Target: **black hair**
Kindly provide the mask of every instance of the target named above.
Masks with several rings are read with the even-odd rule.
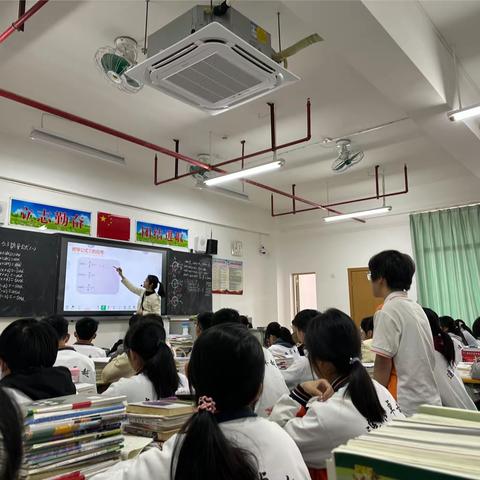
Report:
[[[144,363],[142,372],[152,383],[158,398],[166,398],[174,395],[179,385],[179,379],[172,351],[165,342],[166,336],[165,330],[161,324],[157,321],[147,320],[143,320],[136,323],[133,327],[129,328],[124,340],[125,348],[133,351],[140,356]]]
[[[371,258],[368,265],[370,271],[372,282],[380,278],[384,278],[389,288],[393,291],[409,291],[415,271],[415,264],[412,258],[408,255],[395,250],[387,250],[377,254]]]
[[[268,339],[270,336],[274,336],[278,338],[281,338],[281,325],[277,322],[270,322],[267,326],[265,332],[264,341],[264,345],[267,346],[268,344]]]
[[[209,328],[194,344],[188,370],[190,384],[194,390],[197,401],[200,397],[205,396],[212,398],[220,415],[230,415],[250,407],[256,399],[260,391],[264,376],[265,362],[262,347],[256,339],[243,325],[229,324]],[[199,409],[180,430],[184,435],[182,441],[177,441],[174,452],[174,458],[178,458],[175,474],[171,473],[173,480],[203,480],[209,478],[220,480],[258,480],[258,466],[255,458],[251,453],[240,448],[226,438],[219,426],[216,415]]]
[[[23,454],[23,429],[21,416],[17,405],[7,392],[2,388],[0,388],[0,433],[1,453],[0,478],[6,480],[15,480],[19,478],[19,471],[21,466]]]
[[[292,321],[292,325],[296,327],[300,332],[306,332],[306,331],[311,320],[319,315],[320,313],[319,311],[312,309],[304,309],[297,313]]]
[[[250,322],[247,316],[243,315],[240,315],[240,323],[241,323],[248,328],[253,328],[253,326]]]
[[[202,312],[197,315],[196,323],[202,332],[208,329],[212,324],[213,316],[214,316],[213,312]]]
[[[12,373],[20,372],[39,367],[48,368],[53,366],[56,360],[58,348],[58,341],[56,332],[50,325],[32,318],[25,318],[16,320],[7,326],[0,335],[0,358],[5,362]]]
[[[212,320],[211,326],[227,323],[241,323],[240,316],[239,312],[237,310],[229,308],[223,308],[214,313]]]
[[[367,333],[374,330],[374,325],[373,316],[371,316],[363,318],[360,325],[362,330],[366,333]]]
[[[457,334],[457,328],[455,324],[455,322],[453,318],[449,316],[443,316],[439,317],[440,326],[443,328],[448,329],[446,330],[450,333]]]
[[[156,275],[147,275],[147,280],[152,286],[153,291],[157,291],[156,290],[158,286],[158,292],[157,292],[160,297],[165,297],[165,292],[163,284]]]
[[[99,322],[97,320],[90,317],[85,317],[78,320],[75,325],[75,330],[79,339],[86,341],[91,340],[95,335],[98,329]]]
[[[306,345],[312,362],[319,361],[326,361],[333,364],[339,375],[348,376],[348,385],[344,394],[350,397],[353,404],[357,409],[369,422],[382,423],[385,419],[386,414],[380,403],[373,381],[359,359],[361,358],[361,341],[359,331],[352,319],[344,313],[336,309],[329,309],[310,322],[306,335]]]
[[[463,329],[464,330],[468,332],[473,336],[473,332],[469,326],[462,320],[460,319],[458,319],[454,321],[460,331]]]
[[[150,314],[143,315],[139,315],[139,320],[144,321],[151,321],[158,322],[163,328],[164,326],[163,318],[160,315],[152,313],[148,313]]]
[[[142,316],[142,315],[135,313],[129,319],[129,327],[133,326]]]
[[[63,340],[68,334],[68,321],[65,317],[58,315],[50,315],[50,316],[43,318],[42,321],[48,324],[55,330],[57,337],[58,341]]]
[[[472,326],[472,331],[475,338],[480,339],[480,317],[478,317],[474,322]]]
[[[453,366],[455,363],[455,349],[454,344],[452,339],[448,333],[442,330],[439,318],[436,312],[428,308],[423,308],[424,311],[429,321],[434,341],[435,349],[443,355],[447,362],[449,364]]]
[[[279,338],[284,342],[288,343],[292,346],[296,345],[295,344],[294,340],[293,342],[292,334],[289,329],[283,326],[281,326],[280,331],[280,336]]]

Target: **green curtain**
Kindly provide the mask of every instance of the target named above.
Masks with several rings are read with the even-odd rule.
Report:
[[[456,319],[460,318],[470,325],[480,314],[480,205],[422,213],[410,215],[410,225],[417,270],[417,286],[419,303],[434,310],[440,315],[449,315]]]

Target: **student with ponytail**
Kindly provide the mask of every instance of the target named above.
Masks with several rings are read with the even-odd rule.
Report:
[[[455,346],[453,340],[450,335],[441,328],[438,315],[432,310],[428,308],[423,309],[429,321],[433,337],[435,350],[435,364],[434,375],[439,391],[441,400],[443,406],[471,410],[476,410],[476,406],[468,394],[462,381],[456,369],[455,352]]]
[[[336,309],[330,309],[311,320],[305,338],[311,364],[320,380],[302,383],[288,395],[284,395],[273,409],[270,419],[282,426],[298,446],[312,475],[312,479],[325,478],[325,462],[330,456],[333,449],[351,439],[374,429],[393,418],[403,418],[398,405],[387,389],[371,379],[361,362],[361,341],[359,332],[352,319],[344,313]]]
[[[300,453],[293,441],[279,426],[255,415],[253,407],[261,392],[265,367],[263,350],[257,339],[242,324],[225,324],[208,328],[194,343],[189,366],[189,381],[196,393],[197,411],[178,433],[164,444],[162,450],[152,449],[142,454],[135,460],[120,463],[104,473],[95,476],[92,480],[255,480],[263,479],[278,480],[309,480],[310,476]]]
[[[185,375],[177,374],[173,353],[165,342],[166,336],[163,326],[160,322],[149,320],[143,320],[130,327],[125,337],[124,344],[130,362],[136,374],[129,378],[123,378],[111,385],[103,394],[111,396],[126,395],[128,403],[156,400],[173,396],[177,392],[185,393],[189,390]]]

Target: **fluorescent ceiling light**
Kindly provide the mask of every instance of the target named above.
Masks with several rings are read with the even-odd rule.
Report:
[[[75,151],[91,157],[118,164],[125,165],[125,158],[119,155],[104,151],[88,145],[82,144],[55,134],[40,130],[34,128],[30,135],[30,139],[47,143],[66,149]]]
[[[283,159],[281,159],[261,165],[253,167],[240,170],[236,172],[226,174],[213,178],[209,179],[204,182],[206,186],[211,186],[235,180],[260,174],[268,171],[275,170],[282,167],[285,162]]]
[[[214,187],[205,188],[205,185],[203,181],[201,181],[196,184],[196,188],[213,193],[222,195],[227,197],[246,202],[250,202],[249,196],[245,193],[232,190],[221,187],[217,187],[213,186]]]
[[[457,121],[467,119],[476,116],[480,115],[480,104],[476,104],[478,105],[473,105],[468,107],[464,107],[457,110],[451,111],[447,113],[448,118],[452,121]]]
[[[342,221],[355,218],[369,217],[370,216],[379,215],[387,213],[391,211],[392,207],[388,206],[367,210],[349,213],[345,214],[341,214],[327,217],[324,217],[324,221],[328,223]]]

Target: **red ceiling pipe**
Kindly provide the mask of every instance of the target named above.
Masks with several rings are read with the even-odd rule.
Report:
[[[378,189],[376,195],[368,197],[333,203],[324,205],[325,208],[327,208],[349,204],[378,199],[407,194],[409,190],[408,181],[408,172],[407,165],[404,165],[404,189],[401,191],[384,194],[379,194]],[[316,210],[318,208],[308,208],[297,210],[296,211],[294,207],[291,211],[279,213],[274,213],[273,198],[271,208],[273,217],[289,215],[303,212]],[[375,167],[376,181],[376,185],[378,185],[378,166]]]
[[[4,42],[8,37],[16,31],[21,29],[24,23],[32,16],[50,0],[38,0],[33,6],[22,15],[14,22],[4,32],[0,34],[0,43]],[[20,7],[19,12],[22,11]]]
[[[305,137],[282,144],[278,146],[275,145],[275,150],[271,147],[246,155],[243,152],[241,156],[225,161],[212,165],[212,169],[218,168],[230,164],[240,161],[244,161],[248,159],[282,149],[302,143],[308,142],[311,138],[311,103],[310,99],[307,99],[306,109],[307,125],[307,132]],[[157,185],[166,183],[193,175],[194,172],[189,172],[176,177],[172,177],[164,180],[158,181]],[[275,122],[274,111],[270,106],[271,116],[270,118],[271,122],[271,132],[275,132]],[[272,142],[276,142],[276,133],[272,133]]]
[[[227,173],[227,172],[213,166],[205,164],[187,156],[127,134],[76,115],[61,110],[31,99],[16,94],[0,88],[0,96],[11,100],[51,114],[88,127],[138,145],[164,154],[173,158],[178,158],[201,168],[208,170],[214,170],[220,173]],[[263,184],[250,180],[244,179],[246,183],[253,185],[279,195],[305,203],[317,209],[323,209],[337,214],[342,213],[332,209],[327,208],[322,205]],[[157,166],[158,160],[156,154],[155,159],[155,177],[157,174]]]

